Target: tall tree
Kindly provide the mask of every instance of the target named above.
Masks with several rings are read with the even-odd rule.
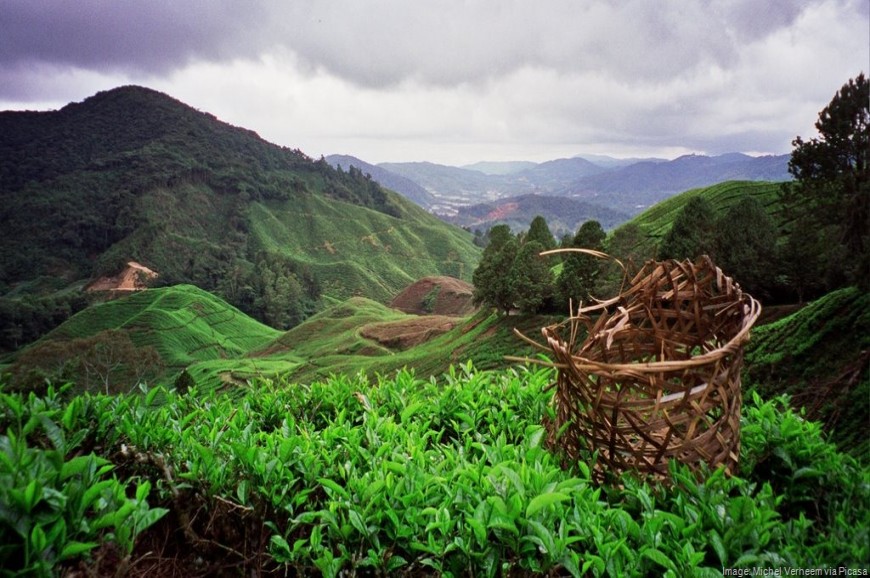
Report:
[[[553,289],[553,280],[551,271],[544,257],[539,254],[544,248],[542,244],[534,240],[527,240],[519,249],[510,271],[509,276],[513,301],[520,310],[525,313],[536,313],[550,299]]]
[[[838,234],[834,226],[828,226],[820,230],[803,219],[791,222],[792,232],[787,235],[780,252],[780,266],[788,286],[800,303],[824,294],[826,286],[836,285],[828,280],[837,269],[842,259],[840,255],[832,254],[832,248],[838,246],[837,240]]]
[[[518,244],[507,225],[497,225],[490,229],[490,241],[484,251],[479,264],[473,273],[472,280],[474,286],[473,299],[477,305],[487,305],[498,308],[506,312],[510,310],[513,304],[511,294],[509,274],[518,250]]]
[[[554,237],[551,232],[545,219],[543,216],[537,215],[532,221],[526,238],[526,242],[536,241],[541,244],[542,250],[549,250],[555,248],[556,244]]]
[[[484,253],[484,258],[488,249],[493,254],[498,252],[509,240],[515,238],[509,226],[505,224],[500,224],[490,228],[487,234],[488,240]]]
[[[847,279],[864,287],[870,286],[870,84],[862,73],[843,85],[821,112],[815,125],[819,136],[806,142],[799,136],[794,139],[789,171],[794,176],[794,182],[783,187],[781,199],[786,215],[791,221],[790,235],[805,235],[806,231],[798,230],[799,224],[821,230],[828,226],[834,226],[837,232],[837,241],[845,250],[846,259],[842,266]]]
[[[709,200],[702,196],[696,196],[689,200],[678,213],[669,232],[664,237],[659,247],[659,259],[694,259],[703,254],[711,254],[713,250],[713,244],[715,220],[715,212]]]
[[[715,249],[716,263],[725,273],[733,278],[757,298],[768,297],[776,281],[776,252],[777,234],[776,225],[758,200],[752,197],[746,197],[733,206],[715,222]]]
[[[563,267],[557,282],[559,298],[564,306],[570,301],[575,309],[581,302],[588,302],[593,293],[602,264],[601,260],[593,256],[585,254],[572,252],[564,256]],[[572,247],[599,250],[603,250],[603,244],[606,234],[598,221],[593,220],[584,222],[578,230],[572,242]]]

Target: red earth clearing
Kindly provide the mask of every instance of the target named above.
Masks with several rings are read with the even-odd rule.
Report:
[[[134,261],[130,261],[122,272],[112,277],[103,277],[98,279],[86,287],[86,291],[92,292],[99,291],[137,291],[145,289],[147,282],[157,277],[159,275],[149,268]]]
[[[433,276],[423,278],[408,286],[393,299],[390,306],[405,313],[424,315],[468,316],[477,310],[472,302],[473,286],[465,281],[446,276]]]

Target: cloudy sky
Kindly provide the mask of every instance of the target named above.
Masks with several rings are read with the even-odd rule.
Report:
[[[547,160],[585,153],[672,157],[686,153],[788,153],[794,136],[813,137],[816,115],[847,80],[870,70],[870,2],[863,0],[393,0],[0,0],[0,110],[48,110],[120,85],[137,84],[157,89],[230,123],[255,130],[266,140],[303,150],[312,157],[333,153],[352,154],[370,162],[425,160],[453,165],[488,160]]]

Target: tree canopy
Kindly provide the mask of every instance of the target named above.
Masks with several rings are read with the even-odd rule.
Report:
[[[728,275],[734,278],[745,289],[750,290],[755,297],[760,298],[768,296],[776,280],[776,252],[777,232],[773,221],[759,201],[751,197],[746,197],[733,206],[723,215],[718,218],[715,223],[714,258],[717,265]]]
[[[479,305],[488,305],[506,314],[515,309],[525,313],[535,313],[551,307],[555,290],[553,276],[548,262],[540,253],[555,246],[555,241],[543,217],[537,217],[531,225],[530,230],[514,236],[508,225],[496,225],[488,231],[489,243],[473,276],[474,292],[474,302]]]
[[[545,247],[536,240],[527,241],[520,247],[509,274],[512,291],[516,306],[522,311],[532,313],[539,311],[550,298],[553,290],[553,278],[545,257],[539,256]]]
[[[870,268],[870,186],[868,162],[870,158],[870,84],[862,72],[855,79],[851,79],[838,90],[828,105],[821,111],[815,126],[819,135],[805,142],[800,136],[794,138],[789,170],[795,181],[783,187],[781,198],[784,210],[790,221],[789,235],[805,236],[808,231],[822,231],[833,227],[835,246],[828,247],[832,255],[824,261],[841,269],[843,278],[848,282],[867,287]]]
[[[535,241],[541,244],[541,250],[549,250],[555,248],[556,244],[554,237],[549,228],[548,224],[543,216],[537,215],[532,221],[527,236],[527,241]]]
[[[688,201],[678,213],[670,230],[665,236],[659,248],[658,259],[693,259],[702,254],[708,254],[712,252],[713,229],[715,221],[715,212],[711,203],[705,197],[697,196]]]
[[[472,277],[474,287],[473,300],[478,305],[486,304],[507,312],[513,307],[512,291],[509,274],[518,250],[518,243],[507,225],[497,225],[491,229],[489,235],[490,241],[485,250],[479,264]]]
[[[566,306],[570,299],[575,309],[581,302],[588,302],[594,291],[595,286],[602,263],[600,259],[587,254],[573,252],[567,254],[564,258],[563,267],[558,279],[558,292],[561,306]],[[602,250],[606,234],[598,221],[586,221],[578,230],[571,244],[572,248],[581,248],[597,250]]]

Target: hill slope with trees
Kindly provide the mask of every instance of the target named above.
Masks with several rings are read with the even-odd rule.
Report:
[[[0,331],[1,347],[8,349],[27,343],[85,304],[77,292],[57,293],[73,284],[119,272],[131,258],[159,273],[158,284],[190,283],[217,293],[253,316],[276,327],[289,327],[319,308],[321,295],[341,298],[362,293],[385,301],[410,282],[424,275],[448,275],[468,279],[479,254],[470,235],[435,218],[397,194],[385,190],[358,169],[336,170],[324,161],[313,161],[301,152],[269,144],[250,131],[228,125],[154,90],[131,86],[110,90],[52,112],[0,112],[0,245],[0,311],[8,312]]]

